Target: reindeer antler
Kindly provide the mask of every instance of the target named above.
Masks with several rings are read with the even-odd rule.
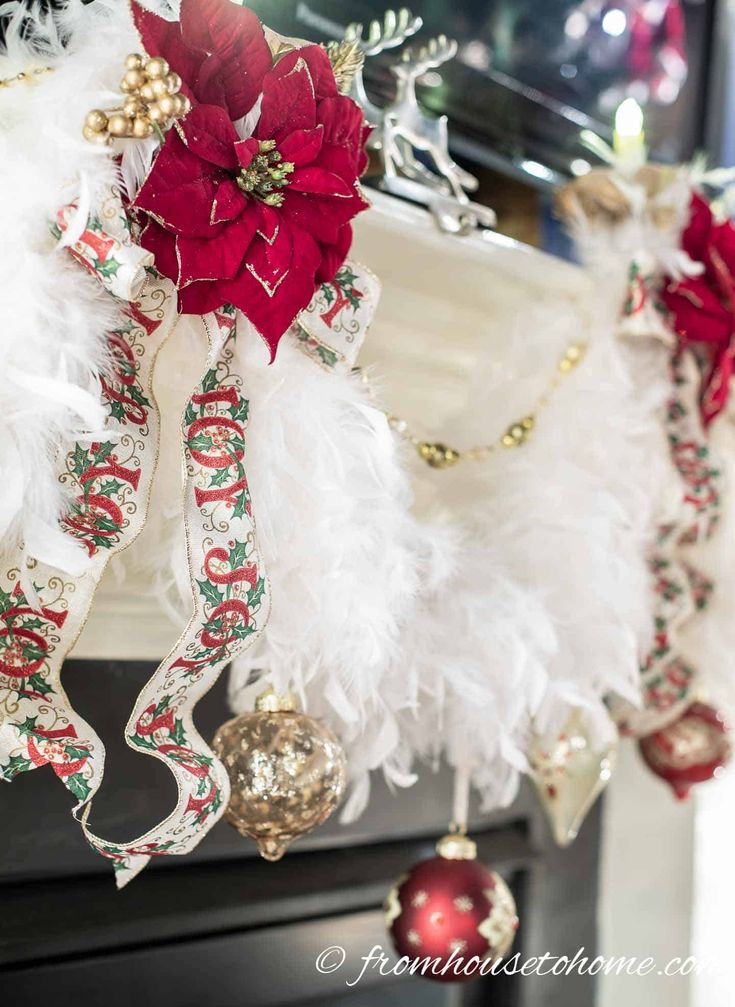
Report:
[[[429,40],[420,48],[414,61],[426,68],[435,68],[447,62],[455,57],[458,49],[458,42],[442,34]]]
[[[360,23],[352,23],[346,29],[345,40],[355,42],[366,57],[374,56],[385,50],[399,46],[408,38],[414,35],[422,26],[423,22],[421,16],[414,16],[408,8],[402,8],[397,11],[391,10],[386,11],[382,23],[378,20],[370,21],[367,37],[364,37],[364,26]]]

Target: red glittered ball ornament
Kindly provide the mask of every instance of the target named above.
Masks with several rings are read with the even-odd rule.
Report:
[[[477,975],[483,962],[503,957],[511,947],[518,924],[514,899],[503,879],[476,860],[475,843],[462,834],[449,834],[437,843],[437,857],[419,863],[390,890],[385,903],[386,923],[396,951],[410,961],[431,959],[431,965],[415,973],[430,979],[447,982],[465,981]]]
[[[653,772],[670,785],[679,800],[687,798],[693,785],[707,781],[717,776],[719,772],[730,760],[732,751],[729,729],[721,715],[711,706],[698,702],[693,704],[674,722],[640,740],[639,747],[644,760]]]

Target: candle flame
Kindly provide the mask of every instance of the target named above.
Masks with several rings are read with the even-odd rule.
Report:
[[[618,136],[622,138],[635,138],[641,136],[643,129],[643,112],[637,101],[633,98],[627,98],[621,103],[617,109],[615,117],[615,131]]]

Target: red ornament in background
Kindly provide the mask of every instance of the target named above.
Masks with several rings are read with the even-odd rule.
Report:
[[[729,762],[732,752],[729,729],[721,715],[711,706],[701,703],[694,703],[673,723],[641,739],[639,745],[642,756],[651,770],[672,787],[677,798],[682,800],[687,798],[693,785],[710,780]]]
[[[397,953],[410,959],[432,959],[437,964],[416,973],[430,979],[446,982],[466,981],[478,974],[482,961],[503,957],[511,947],[518,924],[514,899],[503,879],[476,860],[476,845],[463,834],[449,834],[436,843],[438,856],[415,865],[389,892],[385,905],[387,926]]]

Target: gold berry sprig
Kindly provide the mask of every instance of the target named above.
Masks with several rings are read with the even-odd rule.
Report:
[[[162,138],[163,132],[175,120],[187,114],[191,107],[189,99],[180,91],[182,81],[178,74],[171,72],[168,63],[161,57],[148,58],[133,52],[125,58],[125,73],[119,86],[125,96],[122,107],[107,111],[93,109],[87,114],[83,131],[85,138],[93,143],[108,144],[115,138],[128,138],[145,139],[155,132]]]

